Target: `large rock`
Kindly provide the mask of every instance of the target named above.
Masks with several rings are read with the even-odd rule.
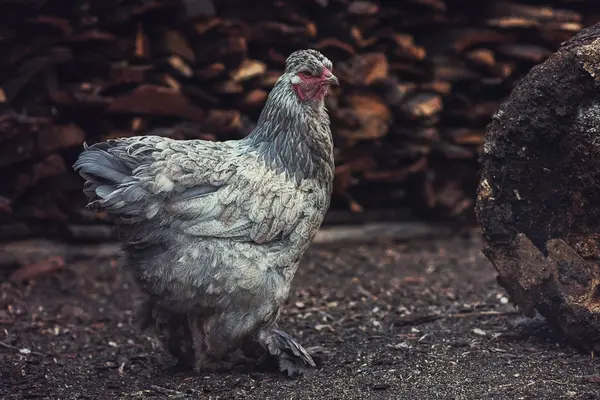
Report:
[[[498,282],[508,291],[512,301],[529,316],[538,311],[577,346],[587,350],[600,347],[600,23],[582,31],[567,42],[547,61],[531,70],[500,108],[489,125],[481,158],[482,170],[476,209],[486,242],[485,254],[494,265],[498,273]]]

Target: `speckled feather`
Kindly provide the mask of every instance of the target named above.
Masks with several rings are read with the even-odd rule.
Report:
[[[115,217],[122,229],[126,261],[143,289],[151,296],[156,312],[185,314],[193,329],[200,332],[206,353],[218,358],[251,337],[268,349],[271,343],[284,343],[280,336],[268,339],[280,310],[288,296],[290,285],[300,259],[316,233],[329,206],[334,171],[333,148],[328,116],[322,100],[302,101],[293,91],[294,78],[300,70],[332,69],[331,62],[314,50],[293,52],[288,59],[286,70],[272,90],[254,131],[242,140],[219,142],[197,140],[181,141],[158,136],[145,136],[117,139],[86,147],[74,167],[86,181],[84,189],[93,207],[105,209]],[[308,365],[313,365],[309,355],[300,358]]]

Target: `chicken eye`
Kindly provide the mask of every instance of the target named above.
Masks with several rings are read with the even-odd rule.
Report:
[[[302,71],[301,74],[307,77],[313,77],[317,75],[312,71],[310,70],[304,70],[306,71]]]

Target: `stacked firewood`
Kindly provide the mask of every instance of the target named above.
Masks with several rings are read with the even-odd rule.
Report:
[[[80,180],[70,168],[84,141],[93,142],[108,138],[142,134],[152,130],[171,137],[219,140],[244,137],[252,128],[289,53],[300,48],[317,48],[334,61],[334,69],[342,84],[328,99],[336,145],[336,187],[333,208],[357,211],[379,208],[407,208],[420,215],[457,216],[471,213],[477,182],[477,156],[490,118],[518,80],[582,28],[600,19],[600,2],[593,0],[547,0],[545,6],[524,1],[431,0],[375,1],[327,0],[214,0],[4,0],[0,2],[0,172],[0,236],[26,236],[55,222],[83,223],[103,217],[85,212]]]

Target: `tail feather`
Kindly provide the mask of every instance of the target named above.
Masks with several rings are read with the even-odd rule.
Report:
[[[149,195],[147,191],[142,188],[134,175],[134,168],[138,166],[133,163],[133,159],[122,160],[118,155],[123,152],[112,152],[113,147],[108,143],[104,142],[90,146],[84,145],[84,150],[73,166],[74,170],[86,181],[84,185],[84,192],[88,199],[90,207],[102,208],[114,214],[134,216],[142,213],[146,208]]]
[[[129,169],[113,155],[105,151],[99,150],[87,150],[82,153],[74,166],[75,170],[80,170],[81,175],[86,179],[100,178],[108,182],[118,182],[128,178],[131,174],[131,170]]]

